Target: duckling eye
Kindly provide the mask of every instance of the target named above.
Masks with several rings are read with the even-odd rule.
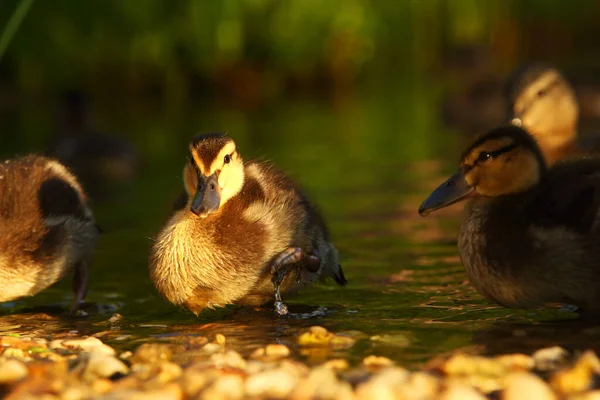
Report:
[[[491,158],[492,158],[492,154],[488,152],[481,152],[478,156],[477,161],[480,162],[484,162]]]
[[[227,155],[225,155],[224,159],[224,163],[226,164],[230,163],[231,159],[231,157],[228,153]]]
[[[537,97],[543,97],[547,92],[547,90],[545,89],[541,89],[536,93]]]

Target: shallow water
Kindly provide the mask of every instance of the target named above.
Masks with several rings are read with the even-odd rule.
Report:
[[[291,345],[297,357],[314,363],[334,357],[344,357],[355,363],[367,354],[385,355],[407,366],[416,366],[435,355],[459,349],[482,353],[527,352],[544,345],[561,344],[569,348],[597,348],[598,330],[569,321],[575,314],[558,311],[515,311],[491,305],[470,287],[457,255],[455,237],[459,222],[460,205],[422,219],[416,211],[420,202],[453,168],[465,137],[438,123],[436,91],[413,93],[410,88],[393,93],[347,94],[344,98],[310,102],[300,100],[242,110],[223,104],[197,104],[184,107],[163,108],[155,105],[97,104],[97,129],[123,133],[139,146],[144,158],[144,169],[139,181],[111,201],[92,204],[97,218],[105,232],[97,249],[93,267],[87,318],[69,319],[64,312],[72,300],[69,282],[63,282],[35,297],[3,305],[0,332],[45,335],[61,333],[97,334],[113,346],[125,350],[147,341],[176,341],[192,336],[224,333],[233,347],[246,354],[260,345],[277,342]],[[293,315],[279,318],[273,310],[257,310],[235,307],[203,312],[199,317],[170,305],[156,293],[147,275],[147,255],[152,236],[159,230],[181,188],[181,170],[185,161],[187,142],[195,132],[227,131],[235,138],[245,159],[260,157],[270,159],[295,178],[322,209],[340,253],[348,283],[345,289],[332,284],[317,286],[285,300]],[[33,104],[3,117],[7,127],[1,151],[4,156],[41,150],[53,131],[53,115],[42,106]],[[334,332],[348,334],[359,340],[349,351],[302,350],[293,345],[299,330],[312,325],[321,325]],[[121,313],[124,319],[109,323],[112,313]]]

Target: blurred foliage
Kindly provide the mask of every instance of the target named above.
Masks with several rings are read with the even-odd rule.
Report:
[[[23,90],[34,91],[76,84],[133,90],[160,91],[178,97],[211,87],[252,98],[263,95],[275,95],[287,87],[323,88],[324,84],[342,88],[351,86],[362,77],[382,80],[398,71],[435,69],[447,61],[449,49],[466,45],[491,47],[499,58],[499,65],[514,63],[519,57],[556,58],[576,49],[582,50],[572,57],[580,61],[578,54],[588,54],[598,32],[600,8],[595,0],[558,1],[554,0],[290,0],[252,0],[186,1],[147,0],[143,2],[114,0],[97,1],[57,0],[36,2],[11,43],[0,69],[2,81]],[[23,0],[5,0],[0,3],[0,24],[4,24]]]

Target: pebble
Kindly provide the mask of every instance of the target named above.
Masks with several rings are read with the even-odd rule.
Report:
[[[246,362],[240,354],[233,350],[229,350],[224,353],[216,353],[211,355],[210,359],[214,364],[218,368],[234,368],[242,370],[246,368]]]
[[[377,368],[388,367],[394,365],[394,362],[390,359],[386,357],[371,355],[366,357],[362,360],[362,364],[367,367],[373,367]]]
[[[439,379],[428,373],[419,371],[411,374],[408,379],[402,387],[401,392],[407,394],[406,400],[421,399],[436,399],[440,386],[441,385]]]
[[[456,354],[446,361],[442,368],[443,372],[448,375],[478,375],[494,377],[498,377],[504,375],[506,372],[506,366],[496,360],[478,356],[472,356],[464,354]]]
[[[551,385],[560,393],[567,395],[580,393],[592,387],[594,375],[598,375],[600,372],[600,361],[593,351],[585,351],[579,358],[573,367],[561,370],[554,374],[550,380]]]
[[[213,384],[203,391],[201,398],[206,399],[214,399],[233,400],[242,399],[244,396],[244,382],[242,376],[231,374],[223,376],[213,382]]]
[[[48,341],[36,338],[0,337],[3,352],[0,358],[0,383],[3,395],[9,400],[41,398],[71,400],[94,398],[109,399],[233,399],[325,399],[478,400],[489,398],[504,400],[558,400],[600,400],[600,390],[596,390],[600,367],[600,360],[593,351],[586,351],[575,358],[560,347],[541,349],[532,354],[510,354],[493,357],[476,356],[458,353],[446,358],[438,358],[427,364],[422,371],[411,372],[396,365],[392,359],[376,355],[365,356],[358,365],[352,365],[344,358],[327,359],[358,339],[332,333],[321,327],[312,327],[299,334],[300,355],[306,350],[319,352],[318,365],[312,367],[303,362],[290,358],[292,351],[284,344],[268,344],[245,356],[234,350],[224,335],[218,333],[210,343],[203,337],[171,343],[146,343],[117,357],[116,351],[96,337],[71,338]]]
[[[295,389],[291,394],[290,397],[297,400],[312,399],[331,400],[340,399],[351,399],[354,397],[351,386],[346,382],[338,380],[335,372],[328,368],[321,366],[310,371],[308,375]]]
[[[328,331],[324,328],[319,326],[313,326],[299,336],[298,340],[298,344],[302,346],[324,346],[339,349],[346,349],[352,347],[356,341],[350,337],[337,335]]]
[[[369,380],[358,385],[356,392],[356,399],[373,399],[392,400],[397,398],[402,389],[410,374],[407,370],[400,368],[386,368],[377,373]]]
[[[73,369],[76,371],[80,371],[84,380],[91,382],[98,378],[110,378],[118,374],[125,375],[129,372],[129,368],[119,359],[102,351],[93,351],[93,352],[81,354],[78,358],[78,365]]]
[[[440,400],[487,400],[483,395],[473,388],[465,384],[459,383],[455,383],[448,386],[444,392],[439,397]]]
[[[16,382],[24,378],[28,375],[28,369],[24,363],[18,360],[14,359],[6,359],[0,363],[0,384],[11,384]]]
[[[218,352],[222,350],[222,346],[216,343],[208,343],[202,347],[203,352],[208,353],[214,353]]]
[[[534,362],[535,368],[541,371],[549,371],[554,370],[564,363],[567,358],[569,354],[568,351],[563,348],[558,346],[553,347],[545,348],[538,350],[533,353],[532,358]]]
[[[272,370],[264,371],[249,377],[246,381],[245,386],[245,390],[246,394],[252,397],[278,398],[287,398],[297,385],[299,379],[290,372],[282,369],[274,369]]]
[[[267,346],[256,349],[251,355],[250,357],[255,359],[260,358],[266,358],[271,359],[284,358],[290,356],[290,350],[287,346],[280,344],[268,344]]]
[[[173,353],[170,345],[164,344],[158,344],[144,343],[136,349],[131,358],[131,363],[143,363],[150,364],[165,361],[171,360]]]
[[[226,337],[222,334],[217,334],[215,337],[215,342],[221,346],[224,346],[226,343]]]
[[[51,342],[49,348],[55,350],[60,349],[80,351],[89,352],[93,351],[99,353],[103,353],[107,355],[115,355],[116,351],[109,346],[103,343],[100,339],[93,337],[89,337],[81,339],[55,340]]]
[[[178,365],[174,363],[168,362],[162,362],[158,364],[153,372],[152,383],[163,383],[170,382],[178,378],[182,375],[182,368]]]
[[[513,370],[530,370],[535,367],[535,363],[534,358],[524,354],[509,354],[495,357],[496,361],[508,369]]]
[[[350,366],[347,360],[343,359],[333,359],[325,362],[323,365],[324,366],[331,369],[336,370],[346,370],[351,367]]]
[[[10,348],[5,349],[3,353],[2,354],[3,357],[8,358],[14,358],[22,360],[26,360],[29,358],[23,350],[19,348],[14,348],[10,347]]]
[[[556,396],[552,391],[549,385],[536,375],[526,372],[515,372],[508,375],[505,379],[505,387],[502,394],[502,400],[516,400],[520,399],[535,400],[553,400],[557,398]]]
[[[102,397],[103,400],[181,400],[184,398],[182,389],[176,383],[172,383],[164,386],[163,388],[146,391],[140,390],[125,390],[116,392]]]

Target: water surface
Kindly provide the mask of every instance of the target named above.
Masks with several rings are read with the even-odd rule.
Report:
[[[527,352],[544,345],[562,344],[571,348],[596,347],[597,330],[568,321],[575,316],[567,312],[507,310],[488,303],[468,283],[456,251],[456,233],[459,225],[460,205],[423,218],[416,211],[421,200],[455,168],[456,160],[467,137],[440,124],[438,91],[407,84],[392,92],[385,89],[366,93],[349,93],[342,97],[310,101],[302,100],[246,107],[211,102],[173,106],[150,104],[112,103],[95,105],[97,129],[114,131],[131,139],[143,153],[144,167],[139,181],[108,202],[93,202],[94,213],[105,232],[98,246],[93,266],[87,318],[70,319],[62,314],[72,299],[69,282],[64,282],[35,297],[3,305],[0,330],[13,333],[47,335],[57,333],[97,334],[109,343],[124,350],[146,341],[174,342],[191,336],[225,334],[233,348],[246,353],[265,343],[279,342],[292,346],[297,357],[316,363],[333,357],[344,357],[356,362],[368,354],[386,355],[404,365],[416,366],[435,355],[460,349],[480,353]],[[322,209],[340,253],[349,286],[341,289],[333,284],[317,286],[285,300],[295,316],[280,318],[272,311],[234,307],[204,312],[198,317],[159,298],[147,275],[147,254],[153,236],[158,232],[182,186],[181,173],[186,157],[187,142],[196,132],[225,131],[232,135],[245,159],[258,157],[271,160],[296,179]],[[55,130],[54,113],[42,102],[33,102],[2,116],[6,127],[0,151],[4,157],[42,150]],[[315,324],[359,339],[351,350],[332,352],[298,349],[294,342],[299,330]],[[114,324],[107,321],[116,312],[124,317]]]

